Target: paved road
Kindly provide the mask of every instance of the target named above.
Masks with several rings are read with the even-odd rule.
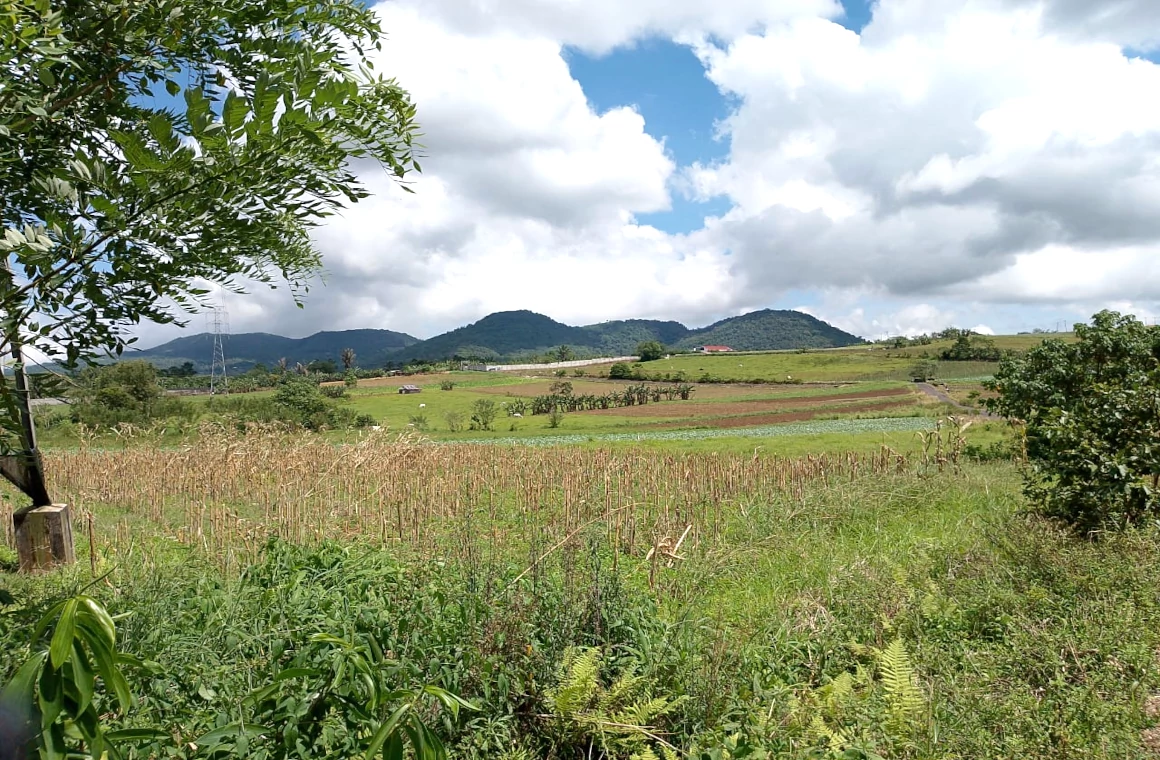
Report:
[[[916,383],[917,387],[926,394],[937,400],[968,412],[972,415],[991,419],[1000,419],[1000,417],[982,409],[976,410],[959,403],[943,390],[929,383]]]

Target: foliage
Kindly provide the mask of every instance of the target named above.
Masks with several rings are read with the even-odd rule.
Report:
[[[143,320],[166,323],[205,302],[207,280],[238,290],[248,282],[272,283],[283,278],[298,292],[320,265],[310,229],[345,204],[367,196],[350,163],[378,160],[400,178],[415,168],[413,107],[402,88],[353,63],[379,44],[382,33],[374,13],[355,0],[308,4],[262,0],[241,5],[223,0],[159,0],[144,5],[128,0],[52,3],[41,0],[11,0],[0,17],[3,93],[0,97],[0,182],[5,198],[0,249],[13,271],[0,271],[0,350],[6,353],[17,338],[69,366],[108,353],[119,355],[132,340],[127,331]],[[5,446],[18,426],[13,402],[0,407]],[[12,402],[12,389],[4,383],[0,395]],[[170,96],[162,102],[152,96],[163,89]]]
[[[1132,317],[1104,310],[1093,317],[1091,325],[1077,324],[1075,344],[1050,338],[1021,356],[1004,359],[994,378],[984,385],[1000,395],[984,402],[990,410],[1021,422],[1027,463],[1026,492],[1047,516],[1064,520],[1083,532],[1091,532],[1137,524],[1160,513],[1160,396],[1160,329],[1146,326]]]
[[[572,412],[635,406],[654,402],[680,400],[689,400],[696,389],[690,384],[670,386],[647,385],[643,384],[628,386],[622,390],[601,395],[590,394],[574,395],[572,382],[554,382],[550,387],[548,395],[535,397],[530,403],[529,407],[533,415],[549,414],[556,410]]]
[[[939,354],[939,358],[944,361],[998,361],[1004,356],[1004,352],[995,345],[995,341],[984,336],[976,335],[964,330],[957,335],[952,346],[944,350]]]
[[[478,399],[472,404],[471,411],[472,411],[471,418],[472,429],[485,430],[490,430],[493,422],[498,413],[497,403],[490,399]]]
[[[632,373],[630,366],[625,363],[613,363],[610,368],[608,377],[611,379],[631,379]]]
[[[277,420],[316,431],[329,428],[334,429],[362,426],[373,423],[373,419],[365,416],[356,415],[351,409],[337,405],[330,399],[346,397],[346,389],[342,386],[331,386],[321,387],[305,376],[287,375],[281,379],[273,398],[272,407],[268,406],[264,400],[259,399],[252,402],[239,401],[238,411],[243,413],[254,412],[262,416],[268,410],[273,412]]]
[[[582,747],[586,744],[591,757],[593,747],[598,747],[603,755],[610,757],[624,757],[631,753],[634,758],[657,757],[654,752],[659,749],[666,760],[676,760],[676,749],[658,735],[662,730],[654,723],[677,709],[688,698],[684,696],[673,698],[655,695],[648,679],[627,669],[607,687],[602,682],[603,653],[597,647],[567,649],[557,673],[557,683],[545,693],[551,716],[556,719],[564,735],[572,738]]]
[[[357,373],[352,370],[348,370],[345,374],[343,380],[344,384],[349,390],[357,387],[359,380]]]
[[[457,410],[450,410],[443,416],[450,432],[459,432],[463,430],[464,422],[464,414]]]
[[[845,760],[850,757],[882,760],[881,752],[904,751],[911,743],[927,707],[925,697],[916,684],[917,676],[906,648],[901,638],[895,638],[886,648],[855,646],[855,651],[874,660],[873,669],[860,664],[852,671],[844,671],[827,683],[794,700],[790,706],[790,714],[811,740],[824,746],[830,758]]]
[[[319,390],[324,397],[331,399],[344,399],[349,397],[345,383],[343,386],[331,385],[323,385],[319,386]]]
[[[86,368],[78,377],[72,393],[73,403],[70,409],[73,421],[95,427],[108,428],[123,423],[142,425],[154,420],[175,417],[190,419],[194,413],[189,404],[178,398],[166,397],[158,381],[156,368],[144,361],[135,360],[108,365]]]
[[[556,429],[560,427],[564,419],[565,415],[564,411],[559,406],[555,406],[548,412],[548,427],[552,429]]]
[[[132,707],[131,693],[121,667],[134,660],[117,651],[114,620],[94,598],[81,595],[59,602],[42,617],[32,634],[34,650],[25,663],[17,670],[0,695],[0,702],[27,716],[30,725],[27,732],[35,751],[43,760],[54,760],[79,753],[83,757],[120,757],[118,743],[154,739],[165,734],[150,727],[107,731],[102,724],[101,714],[114,711],[123,713]]]
[[[636,346],[636,354],[641,361],[652,361],[661,359],[665,354],[665,346],[658,341],[653,340],[642,342]]]
[[[412,415],[409,419],[409,425],[419,431],[424,433],[428,428],[429,424],[428,419],[425,414],[420,414],[416,415]]]
[[[448,391],[453,390],[456,384],[453,380],[442,380],[440,383],[440,389],[444,391]]]

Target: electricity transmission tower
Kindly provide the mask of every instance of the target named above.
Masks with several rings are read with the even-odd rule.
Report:
[[[211,319],[213,347],[210,376],[210,394],[228,393],[228,385],[224,347],[225,339],[228,335],[228,314],[223,305],[213,307]]]

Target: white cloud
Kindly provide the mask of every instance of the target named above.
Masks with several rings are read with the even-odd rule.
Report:
[[[695,46],[713,81],[743,102],[723,127],[732,139],[730,157],[718,166],[694,166],[685,176],[697,196],[726,195],[735,208],[699,237],[702,245],[726,247],[735,252],[734,273],[750,298],[787,288],[870,287],[913,296],[943,295],[975,281],[974,292],[1011,277],[1026,280],[1015,267],[1025,254],[1052,244],[1092,263],[1120,244],[1160,241],[1160,101],[1148,94],[1160,91],[1160,65],[1126,57],[1115,44],[1052,34],[1043,4],[1011,7],[984,0],[935,4],[913,0],[882,0],[861,37],[824,19],[799,19],[720,45],[702,41]],[[1118,278],[1089,278],[1076,268],[1067,271],[1095,296],[1101,282],[1106,297],[1130,278],[1139,285],[1152,270],[1140,256]],[[1012,301],[1035,292],[1000,287]]]
[[[702,33],[729,39],[762,25],[776,23],[793,18],[814,16],[839,17],[843,12],[838,0],[675,0],[634,0],[630,3],[614,0],[423,0],[413,4],[447,27],[470,34],[484,36],[506,33],[548,38],[599,53],[654,35],[677,38]]]
[[[603,0],[393,0],[376,6],[389,36],[376,68],[398,78],[414,95],[429,157],[412,196],[401,192],[373,166],[363,172],[375,194],[317,232],[329,284],[310,293],[307,310],[295,310],[283,290],[229,299],[233,329],[300,335],[323,329],[386,327],[425,337],[503,309],[530,308],[575,324],[629,316],[671,318],[697,324],[808,292],[825,294],[816,314],[860,335],[917,334],[956,324],[1007,329],[1024,327],[1020,303],[1072,312],[1120,300],[1147,309],[1160,295],[1160,65],[1125,56],[1121,45],[1149,46],[1160,28],[1160,3],[1148,0],[878,0],[872,23],[859,35],[834,23],[841,8],[834,0],[641,0],[627,4]],[[655,34],[690,43],[713,83],[739,105],[719,127],[729,146],[729,156],[715,164],[678,167],[632,107],[595,113],[562,55],[567,44],[602,51]],[[639,215],[668,209],[674,186],[696,199],[725,198],[731,208],[689,235],[670,235],[637,223]]]

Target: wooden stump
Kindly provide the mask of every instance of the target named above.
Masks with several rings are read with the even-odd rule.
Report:
[[[50,569],[55,566],[74,563],[76,559],[68,505],[58,504],[49,506],[25,508],[15,513],[13,517],[20,571],[27,572]]]

